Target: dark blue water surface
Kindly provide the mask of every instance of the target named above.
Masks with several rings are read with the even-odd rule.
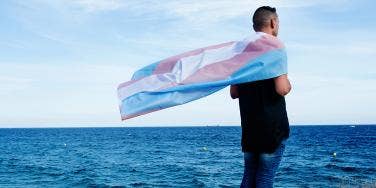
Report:
[[[243,157],[240,146],[241,128],[237,127],[210,127],[134,128],[59,128],[37,129],[0,129],[0,187],[153,187],[239,187],[243,171]],[[275,187],[376,187],[376,126],[364,125],[355,127],[347,126],[291,126],[291,132],[282,161],[275,180]]]

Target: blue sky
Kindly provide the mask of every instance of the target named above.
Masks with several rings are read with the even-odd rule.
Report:
[[[313,1],[200,1],[196,0],[184,1],[148,1],[138,0],[132,1],[110,0],[11,0],[0,1],[0,127],[91,126],[114,126],[207,125],[239,125],[240,121],[237,100],[230,100],[228,88],[210,96],[190,103],[131,119],[125,122],[120,121],[116,88],[119,83],[129,80],[134,71],[146,65],[182,52],[204,46],[241,39],[252,33],[250,15],[260,5],[276,6],[280,19],[280,38],[286,43],[289,59],[289,76],[293,89],[286,97],[288,115],[291,124],[321,124],[376,123],[376,63],[374,59],[376,55],[376,24],[375,1],[342,1],[338,0],[330,1],[319,0]]]

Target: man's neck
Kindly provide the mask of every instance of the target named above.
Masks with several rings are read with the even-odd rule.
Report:
[[[272,35],[274,36],[272,30],[268,29],[264,29],[256,32],[260,32],[265,33],[267,34]]]

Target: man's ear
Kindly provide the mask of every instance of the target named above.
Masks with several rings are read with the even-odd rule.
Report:
[[[276,20],[274,19],[270,19],[270,26],[273,30],[276,26]]]

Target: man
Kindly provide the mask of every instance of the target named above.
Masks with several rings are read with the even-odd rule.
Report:
[[[285,147],[285,142],[289,136],[290,129],[286,110],[286,106],[284,96],[290,92],[291,86],[286,74],[274,78],[252,82],[234,85],[231,86],[230,93],[233,99],[239,98],[239,103],[241,119],[242,135],[241,143],[244,156],[244,172],[241,187],[255,187],[259,188],[268,187],[273,187],[273,180],[282,157]],[[257,9],[253,16],[253,27],[256,32],[262,32],[276,37],[278,35],[279,21],[276,9],[268,6],[264,6]]]

